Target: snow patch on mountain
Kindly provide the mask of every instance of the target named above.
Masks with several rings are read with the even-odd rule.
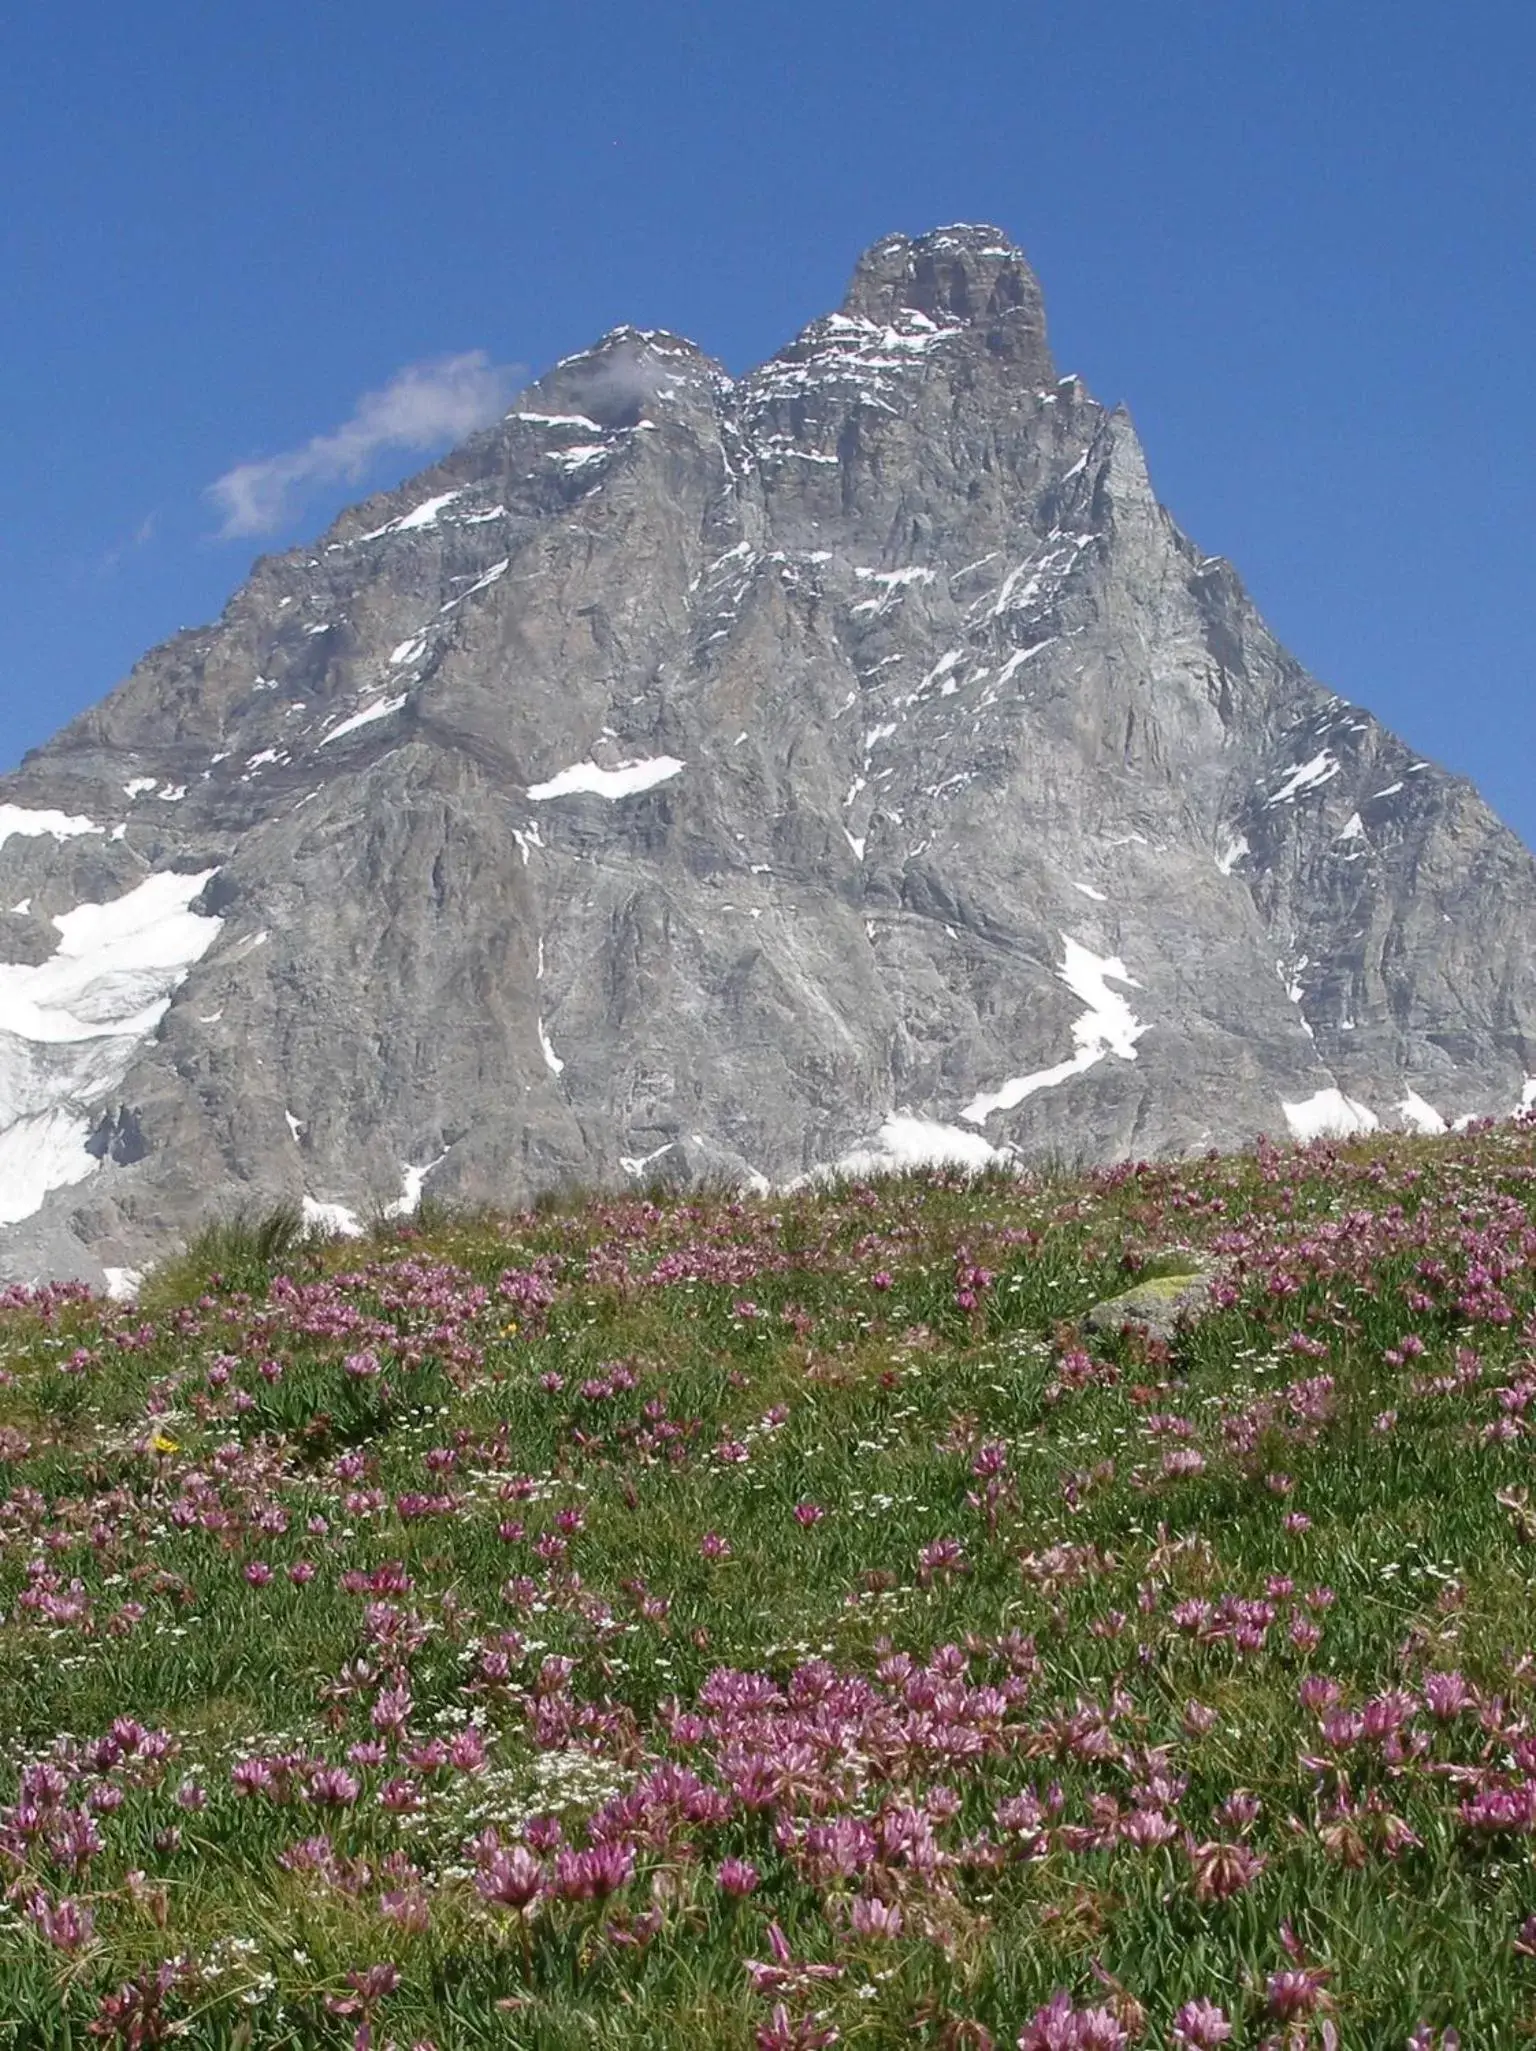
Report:
[[[340,1202],[317,1200],[305,1194],[301,1205],[303,1220],[310,1229],[326,1235],[353,1238],[362,1237],[364,1229],[354,1210]]]
[[[406,702],[406,694],[402,693],[394,697],[376,701],[338,723],[323,735],[318,745],[323,747],[371,723],[397,712]]]
[[[1293,801],[1302,791],[1319,787],[1340,773],[1341,765],[1336,757],[1325,749],[1303,763],[1294,765],[1286,772],[1284,783],[1265,801],[1271,807]]]
[[[1368,1107],[1346,1096],[1336,1087],[1320,1090],[1309,1098],[1295,1102],[1282,1100],[1282,1109],[1293,1136],[1304,1143],[1323,1137],[1347,1137],[1379,1130],[1380,1120]]]
[[[1444,1133],[1448,1129],[1446,1120],[1437,1110],[1410,1087],[1404,1098],[1397,1106],[1398,1113],[1415,1132],[1428,1135]]]
[[[1140,986],[1118,957],[1100,957],[1064,934],[1065,960],[1056,974],[1089,1008],[1072,1026],[1075,1054],[1052,1067],[1008,1080],[993,1094],[978,1094],[959,1114],[966,1122],[980,1124],[996,1112],[1010,1110],[1041,1089],[1054,1087],[1094,1065],[1109,1053],[1128,1061],[1137,1059],[1135,1043],[1149,1027],[1139,1021],[1122,995],[1107,988],[1110,979],[1136,989]]]
[[[1020,667],[1057,643],[1059,637],[1052,636],[1011,653],[998,671],[996,683],[999,687],[1008,683]]]
[[[92,1174],[100,1163],[86,1148],[91,1128],[88,1120],[68,1110],[57,1108],[13,1120],[0,1131],[0,1224],[11,1224],[36,1213],[51,1190],[76,1184]]]
[[[829,1167],[812,1172],[821,1179],[834,1175],[861,1177],[927,1168],[958,1167],[973,1172],[1013,1159],[1010,1150],[994,1148],[978,1134],[932,1120],[895,1113],[883,1122],[871,1140],[845,1154]]]
[[[529,411],[518,411],[511,416],[521,423],[558,427],[573,427],[590,432],[602,432],[600,424],[588,416],[577,414],[556,415]]]
[[[41,1045],[87,1042],[107,1037],[142,1037],[159,1023],[174,990],[217,937],[222,920],[190,911],[190,906],[215,871],[210,869],[186,875],[169,872],[151,876],[125,895],[105,903],[88,903],[52,919],[62,938],[53,957],[37,965],[0,964],[0,1034]]]
[[[406,514],[358,537],[359,542],[374,540],[387,535],[425,530],[437,524],[444,509],[464,494],[460,489],[436,495],[426,500]]]
[[[1230,875],[1238,861],[1251,852],[1248,840],[1240,833],[1229,838],[1221,853],[1216,859],[1216,865],[1221,874]]]
[[[0,849],[12,836],[31,837],[50,836],[57,840],[85,835],[102,834],[106,829],[88,818],[68,815],[58,809],[44,809],[4,804],[0,808]]]
[[[413,1216],[418,1209],[426,1180],[448,1155],[446,1148],[431,1161],[418,1166],[407,1163],[402,1165],[402,1191],[400,1197],[385,1207],[385,1216],[395,1218]]]
[[[650,1165],[672,1151],[676,1143],[668,1142],[642,1156],[619,1155],[619,1165],[625,1174],[632,1177],[640,1177]]]
[[[189,909],[214,871],[189,874],[154,874],[114,901],[84,904],[52,920],[61,937],[56,953],[41,964],[0,964],[0,1223],[13,1223],[36,1212],[49,1190],[83,1181],[100,1163],[86,1148],[91,1125],[84,1113],[121,1083],[139,1046],[153,1034],[181,981],[217,938],[223,921]]]
[[[558,772],[553,778],[529,787],[526,795],[532,802],[543,802],[570,795],[589,794],[613,801],[648,790],[678,775],[686,765],[674,757],[662,756],[657,758],[629,760],[609,769],[587,760]]]

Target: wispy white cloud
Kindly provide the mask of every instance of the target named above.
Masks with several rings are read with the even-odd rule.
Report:
[[[457,442],[501,415],[524,372],[517,366],[494,365],[482,349],[404,367],[381,389],[364,395],[341,426],[285,453],[236,465],[209,486],[209,496],[222,514],[221,538],[267,534],[285,525],[312,491],[331,483],[360,481],[374,458],[389,451],[423,451]]]
[[[131,555],[149,546],[156,537],[159,513],[152,511],[143,518],[130,533],[122,537],[105,551],[98,560],[97,569],[104,574],[115,573]]]

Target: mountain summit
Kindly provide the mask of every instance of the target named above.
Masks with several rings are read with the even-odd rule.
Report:
[[[881,240],[860,260],[844,303],[739,382],[681,337],[625,328],[554,367],[500,422],[400,488],[345,513],[315,546],[261,559],[216,625],[177,635],[4,782],[0,813],[0,1245],[20,1278],[135,1269],[212,1209],[292,1197],[335,1224],[420,1196],[516,1202],[547,1186],[707,1174],[779,1183],[822,1166],[1057,1154],[1108,1159],[1390,1124],[1422,1130],[1536,1101],[1536,863],[1471,790],[1307,676],[1266,630],[1228,564],[1193,547],[1156,502],[1133,426],[1052,364],[1038,284],[1020,251],[990,226]]]

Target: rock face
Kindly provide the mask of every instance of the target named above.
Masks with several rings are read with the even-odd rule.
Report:
[[[216,626],[179,634],[3,783],[0,826],[0,1243],[16,1276],[137,1267],[213,1209],[302,1196],[337,1219],[417,1196],[515,1201],[544,1186],[706,1173],[785,1180],[840,1159],[1141,1156],[1281,1135],[1510,1113],[1536,1091],[1536,863],[1472,791],[1309,678],[1268,633],[1227,562],[1201,554],[1157,504],[1132,425],[1053,367],[1036,278],[998,230],[969,226],[881,241],[860,262],[844,305],[738,383],[682,338],[625,328],[556,367],[503,420],[400,489],[346,513],[314,548],[261,559]]]

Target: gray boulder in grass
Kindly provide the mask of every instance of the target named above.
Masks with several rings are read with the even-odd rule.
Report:
[[[1186,1269],[1150,1277],[1118,1295],[1093,1306],[1084,1320],[1091,1331],[1106,1335],[1130,1328],[1144,1328],[1152,1338],[1171,1343],[1182,1322],[1197,1318],[1205,1310],[1216,1271],[1213,1265],[1192,1261]]]

